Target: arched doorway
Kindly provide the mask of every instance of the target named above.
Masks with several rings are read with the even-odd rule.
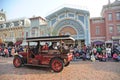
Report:
[[[69,26],[67,26],[63,27],[61,30],[60,29],[58,33],[60,34],[58,35],[77,35],[77,33],[75,29],[73,27]]]
[[[58,31],[59,35],[77,35],[77,31],[72,27],[70,26],[66,26],[62,28]],[[68,40],[64,42],[67,44],[65,45],[72,46],[70,45],[75,45],[75,42]]]
[[[52,34],[53,35],[71,35],[74,39],[75,37],[76,42],[75,40],[75,44],[81,45],[82,47],[82,43],[84,45],[86,40],[85,35],[85,28],[84,30],[85,26],[84,26],[77,21],[72,19],[65,19],[63,20],[62,20],[57,23],[56,24],[53,29]],[[73,43],[71,42],[67,41],[70,43]]]
[[[85,28],[84,30],[85,27],[77,21],[70,19],[65,19],[61,21],[60,21],[57,23],[56,24],[53,29],[52,34],[53,35],[59,35],[59,31],[63,28],[67,26],[67,27],[71,27],[75,30],[76,30],[77,35],[75,36],[82,36],[78,38],[84,38],[85,34]]]

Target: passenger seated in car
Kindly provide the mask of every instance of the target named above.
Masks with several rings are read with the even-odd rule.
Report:
[[[63,44],[59,46],[58,49],[63,53],[68,53],[69,51],[68,45],[67,47],[65,43],[61,43]]]
[[[45,44],[42,48],[42,50],[48,50],[49,49],[48,44],[49,43],[45,43]]]
[[[56,41],[53,46],[54,49],[58,49]]]
[[[56,42],[52,42],[52,44],[49,48],[50,50],[59,49],[57,47],[57,43]]]
[[[54,43],[53,41],[50,47],[49,45],[49,49],[51,50],[55,49],[53,47]]]

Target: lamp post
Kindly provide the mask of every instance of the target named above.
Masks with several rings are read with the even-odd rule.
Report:
[[[15,43],[15,38],[14,39],[13,37],[12,42]]]

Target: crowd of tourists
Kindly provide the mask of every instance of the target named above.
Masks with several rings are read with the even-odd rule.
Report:
[[[105,46],[103,45],[99,45],[87,46],[85,45],[81,47],[82,46],[77,45],[76,46],[72,47],[74,46],[70,46],[70,50],[71,49],[73,50],[73,54],[74,56],[73,60],[77,60],[81,59],[85,61],[85,60],[96,61],[96,60],[103,61],[108,61],[112,60],[116,61],[120,61],[120,45],[114,46],[109,45]],[[11,57],[16,53],[20,53],[18,52],[25,51],[26,53],[27,48],[22,46],[11,46],[7,47],[3,46],[0,46],[0,56],[7,57]]]
[[[107,46],[101,45],[88,46],[84,45],[82,48],[79,46],[74,47],[74,53],[73,51],[74,56],[74,60],[81,59],[86,60],[97,61],[95,60],[104,61],[112,61],[110,60],[115,61],[120,61],[120,45],[116,45],[112,46],[108,45]]]
[[[0,56],[7,57],[11,57],[15,55],[15,53],[19,53],[21,51],[25,51],[26,49],[26,47],[18,46],[11,46],[7,47],[3,46],[0,46]]]

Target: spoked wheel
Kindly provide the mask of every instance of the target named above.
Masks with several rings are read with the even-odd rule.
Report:
[[[51,62],[51,67],[54,72],[61,72],[63,69],[63,61],[58,58],[54,58]]]
[[[14,66],[17,68],[22,66],[22,62],[20,58],[19,57],[15,57],[13,61]]]

